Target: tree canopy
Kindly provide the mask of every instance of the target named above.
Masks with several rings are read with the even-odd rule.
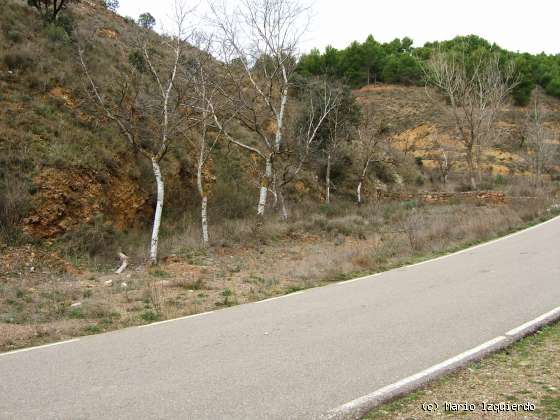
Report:
[[[413,47],[413,40],[407,37],[386,43],[380,43],[371,35],[362,43],[355,41],[344,49],[339,50],[329,45],[323,52],[315,49],[301,58],[298,69],[301,75],[325,75],[342,79],[355,89],[371,83],[378,82],[412,85],[420,85],[424,83],[424,75],[421,64],[430,57],[434,50],[451,50],[473,58],[491,51],[500,54],[505,61],[511,60],[515,62],[520,81],[512,93],[517,104],[524,105],[529,102],[531,92],[536,85],[540,85],[549,95],[560,97],[560,55],[548,55],[543,53],[534,55],[528,53],[510,52],[476,35],[460,36],[448,41],[426,43],[423,47]]]

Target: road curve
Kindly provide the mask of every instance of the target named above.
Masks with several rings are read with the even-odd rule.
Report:
[[[430,262],[398,269],[359,280],[313,289],[283,298],[239,306],[181,320],[83,338],[65,344],[0,355],[0,419],[309,419],[356,398],[406,377],[485,342],[560,305],[560,217],[545,224],[495,242]]]

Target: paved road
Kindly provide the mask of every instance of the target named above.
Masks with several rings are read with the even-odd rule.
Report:
[[[285,298],[235,307],[195,317],[143,328],[132,328],[108,334],[86,337],[71,343],[0,356],[0,419],[308,419],[478,345],[560,305],[560,217],[547,224],[495,243],[425,264],[395,270],[366,279],[314,289]]]

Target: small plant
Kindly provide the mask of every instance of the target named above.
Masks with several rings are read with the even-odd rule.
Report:
[[[82,319],[85,317],[81,309],[82,308],[75,308],[71,310],[68,315],[68,318],[73,319]]]
[[[84,329],[84,332],[87,334],[97,334],[101,332],[101,330],[97,324],[91,324]]]
[[[19,43],[22,39],[21,33],[15,30],[10,30],[7,32],[7,36],[8,40],[14,43]]]
[[[418,207],[418,202],[415,200],[406,200],[401,203],[404,208],[408,210],[410,210],[414,209]]]
[[[305,289],[303,288],[305,287],[297,286],[291,286],[285,290],[285,294],[290,294],[298,292]]]
[[[150,275],[157,278],[168,278],[172,276],[167,272],[163,270],[160,269],[150,270]]]
[[[194,281],[180,283],[180,287],[181,287],[188,290],[202,290],[206,287],[205,283],[203,279],[200,278]]]
[[[232,298],[234,295],[233,291],[231,289],[227,288],[223,290],[222,295],[224,298],[223,306],[230,306],[234,304]]]
[[[495,177],[495,185],[506,185],[507,183],[507,179],[503,175],[499,174]]]
[[[159,314],[152,310],[145,310],[140,316],[143,320],[149,323],[158,321],[160,318]]]

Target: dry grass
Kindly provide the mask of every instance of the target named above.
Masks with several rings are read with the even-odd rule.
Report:
[[[257,234],[250,220],[230,220],[213,228],[214,244],[207,249],[198,247],[198,230],[195,226],[164,237],[162,245],[166,256],[158,267],[147,269],[140,258],[133,259],[131,267],[121,276],[84,264],[76,269],[50,251],[31,246],[8,248],[0,255],[0,350],[7,350],[84,334],[89,334],[241,304],[382,270],[448,251],[507,232],[545,214],[546,202],[533,200],[531,205],[513,203],[496,207],[467,204],[418,206],[414,203],[377,203],[359,208],[351,204],[326,209],[322,207],[314,214],[296,211],[290,224],[270,219]]]

